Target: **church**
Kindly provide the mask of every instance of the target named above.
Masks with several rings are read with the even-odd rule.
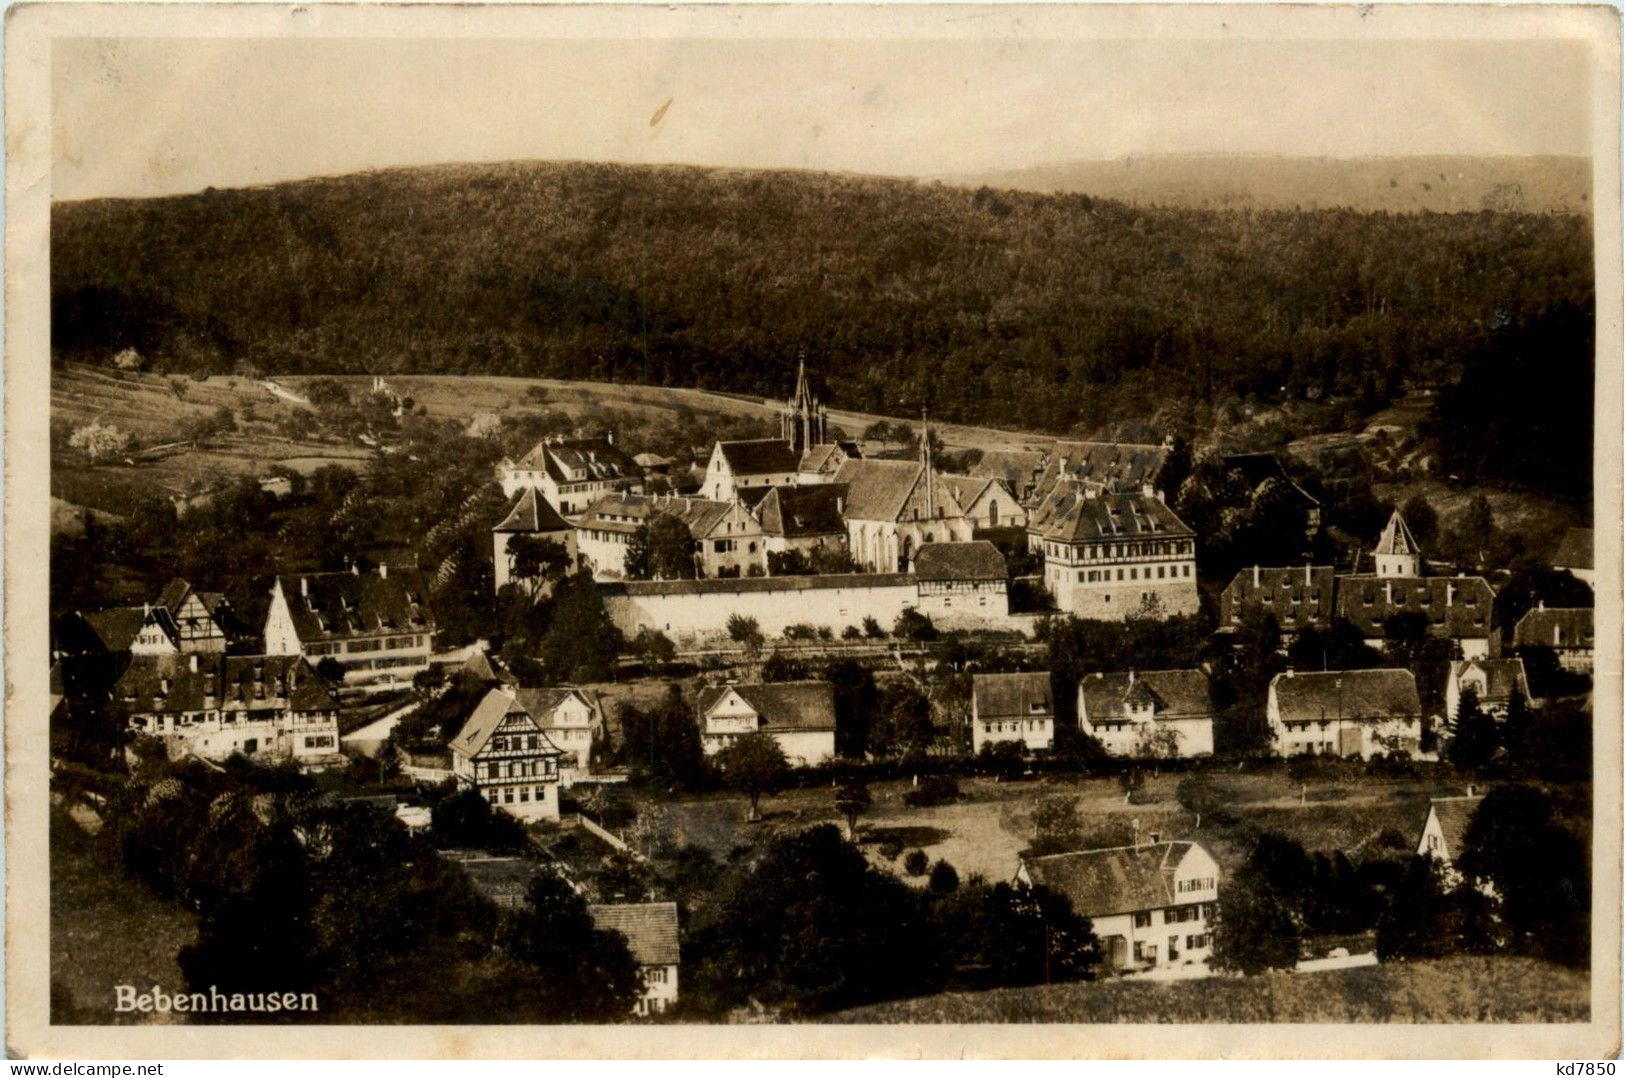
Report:
[[[776,439],[717,441],[707,463],[700,495],[714,501],[730,501],[745,498],[756,504],[750,492],[760,492],[769,487],[832,482],[842,463],[861,456],[855,443],[828,440],[827,410],[810,390],[803,357],[798,363],[797,387],[780,412],[780,436]]]

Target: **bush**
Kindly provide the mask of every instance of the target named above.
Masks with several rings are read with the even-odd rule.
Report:
[[[882,856],[889,861],[895,860],[902,852],[903,844],[896,839],[888,838],[878,844],[877,849]]]
[[[786,640],[813,640],[818,638],[818,629],[808,623],[788,625],[784,630],[783,635]]]
[[[904,796],[904,804],[910,807],[932,807],[957,801],[960,795],[959,785],[953,777],[933,775],[926,778],[917,786],[907,791]]]
[[[936,640],[939,634],[930,618],[914,609],[906,609],[899,615],[894,624],[893,635],[899,638],[922,643]]]
[[[862,626],[864,635],[871,639],[880,639],[886,636],[885,632],[874,617],[866,615],[863,619]]]
[[[903,862],[905,871],[909,876],[917,877],[925,874],[929,865],[929,858],[922,849],[915,848],[908,851]]]
[[[856,626],[849,625],[842,631],[841,638],[844,640],[856,640],[863,638],[863,632]]]
[[[932,867],[928,881],[928,888],[934,894],[948,894],[957,890],[960,882],[959,876],[956,869],[945,860],[938,860]]]

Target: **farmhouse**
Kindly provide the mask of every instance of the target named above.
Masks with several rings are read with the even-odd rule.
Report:
[[[978,674],[973,676],[971,703],[971,739],[973,752],[980,752],[984,745],[1018,741],[1030,751],[1052,749],[1054,739],[1054,707],[1049,672],[1026,672],[1022,673]]]
[[[1077,711],[1080,730],[1096,739],[1109,754],[1154,757],[1190,757],[1213,753],[1213,707],[1208,676],[1198,669],[1118,673],[1092,673],[1079,681]]]
[[[1154,835],[1150,844],[1022,858],[1017,874],[1018,881],[1047,887],[1067,896],[1076,912],[1091,919],[1108,969],[1122,974],[1206,965],[1211,955],[1212,933],[1219,895],[1219,865],[1199,843],[1181,841],[1159,842]]]
[[[1594,661],[1594,613],[1592,608],[1547,608],[1542,601],[1536,608],[1527,612],[1514,626],[1514,640],[1517,647],[1541,647],[1553,650],[1562,668],[1572,672],[1591,673]]]
[[[662,1013],[678,1001],[679,948],[678,909],[674,902],[592,905],[588,909],[597,929],[617,932],[625,938],[630,952],[639,969],[644,990],[633,1008],[638,1017]]]
[[[938,542],[921,545],[915,558],[914,569],[918,592],[918,610],[929,616],[950,615],[956,611],[988,612],[1003,616],[1009,612],[1006,560],[995,545],[984,540],[966,542]]]
[[[1127,494],[1101,493],[1080,483],[1064,484],[1030,515],[1028,525],[1030,547],[1045,557],[1045,581],[1060,610],[1087,619],[1122,620],[1132,616],[1170,617],[1196,613],[1198,605],[1195,565],[1195,534],[1160,499],[1147,492]]]
[[[160,595],[157,605],[169,613],[177,633],[177,645],[182,652],[222,653],[227,650],[229,625],[233,624],[229,605],[221,592],[197,592],[184,580],[178,578],[169,582]]]
[[[1420,748],[1420,703],[1412,673],[1394,668],[1319,672],[1283,672],[1270,681],[1266,712],[1280,755],[1321,754],[1367,758],[1382,752],[1415,755]]]
[[[603,726],[601,711],[597,703],[581,690],[573,687],[519,688],[513,691],[516,699],[545,735],[562,753],[559,763],[561,785],[566,788],[588,773],[592,746],[596,734]]]
[[[510,544],[516,536],[522,536],[553,541],[564,547],[567,556],[566,569],[576,563],[576,531],[534,487],[524,487],[514,498],[507,514],[493,529],[493,562],[495,586],[498,592],[506,585],[517,581],[513,556],[510,552]]]
[[[1452,661],[1449,668],[1446,689],[1446,714],[1452,718],[1457,716],[1462,693],[1469,690],[1475,693],[1483,712],[1501,720],[1506,719],[1513,697],[1517,694],[1526,704],[1531,700],[1522,658],[1506,659],[1472,659]]]
[[[1565,571],[1595,589],[1594,548],[1594,534],[1591,528],[1568,528],[1552,560],[1552,568]]]
[[[845,461],[835,475],[835,481],[848,487],[845,510],[850,552],[858,564],[874,572],[907,572],[919,547],[925,543],[971,541],[973,526],[964,514],[951,487],[943,483],[927,462],[859,459]]]
[[[1331,627],[1334,611],[1334,569],[1329,566],[1306,565],[1299,567],[1254,567],[1239,571],[1221,595],[1220,630],[1234,631],[1249,611],[1261,611],[1274,617],[1282,636],[1292,636],[1308,628],[1324,631]]]
[[[702,743],[705,754],[712,756],[743,735],[760,731],[771,735],[779,744],[791,766],[810,766],[835,756],[835,722],[833,686],[825,680],[719,685],[702,688],[697,699]]]
[[[188,755],[219,761],[235,753],[273,760],[289,760],[308,769],[340,762],[337,700],[307,662],[296,656],[230,656],[196,653],[134,656],[114,686],[112,695],[128,713],[131,730],[163,739],[172,758]]]
[[[518,462],[503,459],[497,471],[505,497],[513,498],[524,487],[537,488],[557,511],[566,516],[582,512],[595,498],[613,491],[642,491],[641,471],[636,463],[614,444],[613,433],[597,438],[551,439],[538,444]]]
[[[346,684],[383,685],[406,681],[428,666],[436,627],[421,574],[415,569],[393,570],[381,563],[375,572],[353,571],[277,576],[263,633],[267,654],[304,656],[314,664],[330,656],[344,667]]]
[[[452,755],[452,772],[458,784],[478,791],[490,804],[522,820],[559,819],[560,762],[564,754],[515,696],[499,688],[489,688],[448,746]]]

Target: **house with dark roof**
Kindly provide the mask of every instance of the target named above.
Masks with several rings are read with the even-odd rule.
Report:
[[[58,651],[62,654],[90,654],[94,653],[147,655],[179,653],[179,630],[168,610],[160,605],[144,604],[140,606],[120,607],[101,611],[69,614],[58,620],[56,630]]]
[[[1022,858],[1016,876],[1018,882],[1046,887],[1068,897],[1075,911],[1091,920],[1108,969],[1124,975],[1207,965],[1210,957],[1221,875],[1217,862],[1200,844],[1186,841],[1161,841],[1153,834],[1147,844]]]
[[[810,766],[835,756],[835,718],[833,686],[825,680],[713,685],[700,689],[697,702],[702,745],[706,756],[715,754],[740,737],[753,732],[767,733],[777,741],[792,766]]]
[[[1489,656],[1494,626],[1494,594],[1485,578],[1475,576],[1431,577],[1406,577],[1344,574],[1336,579],[1336,615],[1354,624],[1370,647],[1385,648],[1389,618],[1410,613],[1424,618],[1427,635],[1453,640],[1466,658]]]
[[[1541,601],[1537,607],[1525,613],[1514,626],[1514,642],[1516,647],[1538,647],[1551,649],[1564,670],[1590,674],[1594,664],[1594,612],[1592,608],[1549,608]]]
[[[564,753],[559,762],[561,784],[565,789],[588,774],[593,743],[603,730],[602,712],[597,700],[578,688],[568,687],[522,688],[514,690],[515,697],[552,743]]]
[[[1286,671],[1271,678],[1266,713],[1280,755],[1320,754],[1369,759],[1379,753],[1399,753],[1415,757],[1420,751],[1421,707],[1413,675],[1406,669],[1376,669],[1302,672]]]
[[[313,665],[330,656],[344,667],[346,684],[375,689],[406,682],[429,665],[436,625],[421,572],[415,569],[394,569],[382,564],[373,572],[350,571],[278,576],[274,582],[264,632],[265,648],[269,654],[305,656]]]
[[[1483,797],[1471,795],[1431,799],[1416,850],[1418,856],[1431,857],[1448,870],[1463,851],[1465,838],[1473,817]]]
[[[1058,441],[1051,446],[1035,479],[1033,493],[1027,504],[1039,505],[1061,487],[1084,486],[1097,493],[1123,493],[1135,491],[1159,491],[1164,470],[1172,451],[1171,443],[1156,445],[1098,442]]]
[[[974,530],[1025,527],[1026,512],[1003,478],[953,475],[940,476],[940,481],[953,490],[965,516]]]
[[[448,743],[452,758],[452,773],[459,785],[476,790],[493,806],[523,820],[559,819],[560,762],[564,755],[516,696],[500,687],[487,690]]]
[[[553,541],[564,547],[567,559],[565,566],[567,570],[576,564],[575,530],[541,494],[535,487],[523,487],[513,498],[503,518],[492,530],[494,581],[498,592],[509,583],[519,582],[514,571],[514,558],[509,546],[517,536],[522,536]]]
[[[237,624],[223,593],[195,591],[186,580],[178,579],[171,580],[161,593],[157,604],[168,612],[175,626],[179,651],[186,652],[224,653]]]
[[[751,489],[742,496],[761,528],[767,553],[810,552],[821,548],[846,550],[848,538],[844,514],[847,487],[835,482]]]
[[[1029,547],[1045,557],[1045,583],[1060,610],[1084,618],[1119,621],[1132,616],[1170,617],[1197,613],[1198,603],[1195,563],[1196,535],[1162,500],[1149,493],[1102,493],[1082,483],[1063,483],[1028,518]]]
[[[975,464],[968,469],[969,477],[977,479],[994,479],[1002,481],[1021,506],[1037,504],[1034,492],[1047,458],[1044,452],[1036,450],[1016,450],[997,449],[985,451]]]
[[[1453,719],[1457,716],[1462,694],[1470,689],[1476,696],[1481,710],[1499,720],[1505,720],[1514,695],[1520,696],[1527,706],[1531,701],[1524,664],[1521,658],[1486,659],[1476,658],[1451,661],[1449,667],[1445,694],[1446,715]]]
[[[719,501],[733,501],[738,490],[750,487],[795,485],[800,475],[803,453],[782,439],[757,439],[734,441],[717,441],[706,465],[706,475],[701,492],[708,499]]]
[[[925,543],[970,541],[974,532],[952,487],[942,481],[927,461],[859,459],[843,462],[834,479],[848,488],[845,509],[849,548],[856,563],[874,572],[907,571],[918,548]]]
[[[671,902],[627,904],[597,904],[589,906],[589,912],[597,929],[616,932],[623,936],[639,970],[643,988],[633,1012],[639,1017],[663,1013],[677,1002],[679,994],[679,925],[677,904]]]
[[[920,612],[932,616],[969,612],[1006,616],[1009,612],[1007,571],[1006,559],[995,545],[983,539],[967,542],[932,542],[920,546],[911,567],[918,583]]]
[[[798,484],[822,484],[832,482],[835,474],[846,460],[861,458],[862,454],[857,442],[841,441],[824,444],[815,444],[802,452],[798,473]]]
[[[1047,750],[1053,747],[1055,710],[1050,676],[1047,671],[973,675],[970,719],[972,751],[980,753],[984,745],[1019,741],[1030,751]]]
[[[1335,583],[1333,567],[1306,565],[1300,567],[1288,566],[1268,567],[1254,566],[1237,573],[1220,597],[1220,631],[1234,631],[1248,612],[1265,612],[1274,618],[1283,638],[1289,638],[1309,627],[1322,632],[1331,628],[1335,610]]]
[[[527,486],[537,489],[560,514],[571,516],[582,511],[599,496],[614,491],[642,491],[642,471],[634,460],[614,444],[614,434],[594,438],[554,438],[539,443],[518,461],[504,460],[499,464],[498,475],[505,497],[511,498]]]
[[[1551,563],[1554,569],[1567,572],[1595,589],[1594,549],[1594,531],[1589,528],[1569,528],[1562,539]]]
[[[237,754],[276,761],[289,760],[307,769],[340,763],[337,700],[308,663],[301,657],[273,655],[239,656],[194,652],[134,656],[112,687],[112,698],[123,706],[133,731],[163,739],[172,758],[190,755],[216,761]]]
[[[1095,739],[1112,755],[1159,757],[1187,757],[1212,754],[1214,709],[1208,675],[1198,668],[1117,673],[1092,673],[1079,680],[1077,710],[1080,730]]]
[[[597,498],[576,521],[576,544],[581,564],[601,579],[624,579],[627,555],[633,536],[658,515],[672,516],[686,527],[692,542],[695,574],[704,579],[762,575],[766,568],[765,536],[758,520],[737,500],[722,501],[684,496],[617,493]]]

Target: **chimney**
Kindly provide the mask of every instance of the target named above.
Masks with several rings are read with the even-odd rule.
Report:
[[[1131,687],[1135,682],[1135,672],[1131,669],[1128,673],[1128,683]]]
[[[1256,589],[1261,586],[1261,581],[1260,577],[1261,569],[1259,565],[1255,564],[1253,568],[1253,587]]]
[[[1312,569],[1311,564],[1306,563],[1304,577],[1304,585],[1306,589],[1312,587]]]
[[[378,566],[378,573],[381,579],[388,579],[388,568],[387,564],[381,562]]]
[[[300,578],[300,592],[302,596],[308,596],[308,579],[302,575]]]
[[[1393,601],[1392,586],[1392,581],[1385,581],[1384,587],[1385,605],[1391,606]]]
[[[146,602],[143,602],[143,611],[144,617],[149,616],[151,611],[150,603]]]
[[[189,668],[192,673],[197,673],[199,666],[197,653],[194,652],[189,655]]]
[[[1455,587],[1453,583],[1447,582],[1445,595],[1447,608],[1453,606],[1453,602]]]
[[[605,439],[607,444],[614,446],[615,434],[613,428],[606,433]]]
[[[1544,610],[1545,608],[1544,599],[1538,601],[1537,609]]]

